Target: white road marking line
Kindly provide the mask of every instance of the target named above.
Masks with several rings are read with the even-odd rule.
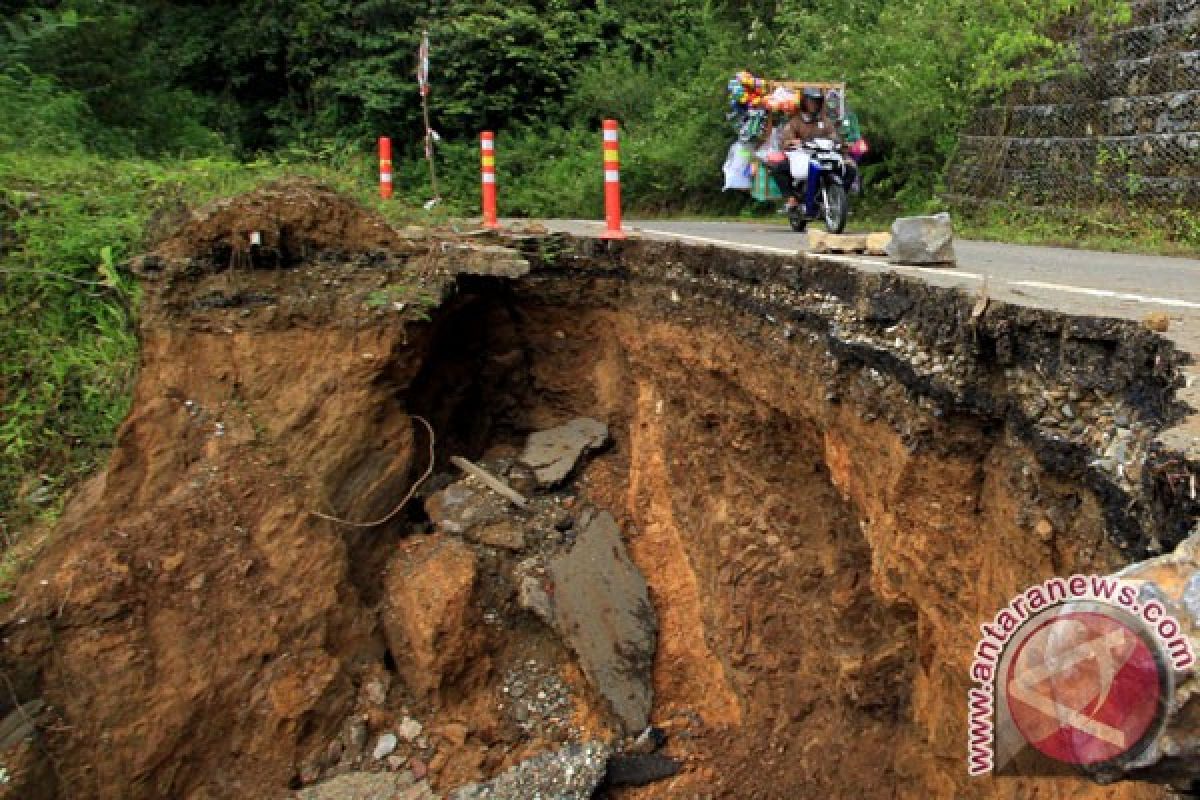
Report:
[[[799,248],[781,248],[763,245],[734,242],[727,240],[646,228],[633,228],[635,232],[646,233],[702,243],[720,245],[724,246],[790,255],[799,255],[801,252]]]
[[[832,254],[810,254],[836,263],[841,263],[878,268],[892,266],[883,261],[874,260],[851,256]]]
[[[911,270],[924,273],[933,274],[949,277],[961,277],[978,281],[982,281],[986,278],[982,275],[960,270],[956,268],[943,268],[923,267],[900,265],[889,265],[895,269]]]
[[[1080,287],[1035,281],[1009,281],[1010,285],[1064,292],[1150,304],[1192,309],[1200,309],[1200,303],[1173,298],[1158,297],[1084,287]]]

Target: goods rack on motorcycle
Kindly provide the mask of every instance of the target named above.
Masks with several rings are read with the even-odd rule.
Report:
[[[799,232],[805,231],[810,218],[822,219],[830,232],[840,233],[844,230],[850,213],[849,195],[857,185],[857,161],[867,150],[855,116],[846,103],[846,82],[796,81],[763,79],[744,71],[734,76],[728,83],[730,106],[727,116],[737,132],[737,139],[730,148],[725,165],[725,190],[747,190],[759,202],[772,202],[783,198],[785,194],[777,182],[791,176],[790,193],[797,192],[812,177],[814,189],[804,195],[811,200],[810,217],[803,205],[786,207],[791,228]],[[828,137],[813,136],[797,147],[787,148],[780,135],[787,120],[798,112],[805,89],[818,89],[824,98],[823,116],[837,133]],[[786,160],[788,169],[778,167]]]

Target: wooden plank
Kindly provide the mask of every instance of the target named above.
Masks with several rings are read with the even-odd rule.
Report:
[[[866,251],[867,255],[880,256],[887,256],[887,249],[891,242],[892,237],[889,232],[880,232],[867,234]]]
[[[810,230],[808,234],[809,247],[813,253],[837,253],[841,254],[858,253],[863,253],[871,255],[886,255],[888,245],[891,240],[891,233],[847,234],[834,234],[818,230]]]
[[[463,471],[474,476],[494,491],[501,495],[518,507],[523,509],[527,507],[528,501],[524,496],[514,490],[506,483],[483,468],[460,456],[454,456],[449,460]]]
[[[810,249],[815,253],[858,253],[865,252],[867,244],[867,236],[863,234],[848,235],[844,234],[834,234],[816,230],[811,230],[808,235]]]

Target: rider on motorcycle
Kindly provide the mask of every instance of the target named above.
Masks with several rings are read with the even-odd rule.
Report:
[[[841,142],[837,128],[828,118],[824,110],[825,99],[822,91],[814,86],[803,89],[802,99],[797,111],[782,128],[780,144],[785,150],[799,148],[812,139],[823,138]],[[786,201],[785,212],[793,209],[801,202],[795,186],[789,160],[784,157],[774,159],[769,168]],[[814,160],[808,160],[808,178],[803,181],[805,185],[804,210],[807,217],[816,218],[816,199],[821,170]]]

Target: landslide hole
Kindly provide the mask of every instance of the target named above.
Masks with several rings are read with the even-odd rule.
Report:
[[[660,628],[654,719],[677,730],[671,753],[714,765],[728,796],[805,796],[817,790],[843,797],[885,784],[903,772],[896,743],[911,734],[910,692],[916,669],[915,610],[886,604],[871,592],[871,550],[862,532],[865,519],[835,488],[821,421],[765,403],[748,370],[694,369],[678,357],[696,334],[681,327],[666,342],[643,340],[637,312],[566,306],[496,283],[463,293],[436,316],[422,366],[401,397],[406,411],[429,418],[437,433],[437,475],[431,489],[460,477],[448,458],[459,454],[474,460],[516,457],[527,433],[585,415],[608,421],[615,442],[607,452],[595,455],[569,488],[589,503],[612,511],[622,523],[631,553],[650,585]],[[818,371],[812,365],[780,363],[781,385],[801,385]],[[813,754],[842,747],[849,736],[855,743],[842,759],[822,759]],[[492,646],[517,650],[530,629],[515,627],[511,640]],[[720,348],[739,347],[732,332]],[[485,593],[483,604],[504,600]]]
[[[502,444],[517,446],[527,431],[530,407],[544,399],[531,397],[536,348],[522,333],[522,313],[506,290],[498,289],[485,295],[469,294],[456,299],[439,317],[422,368],[405,393],[407,412],[425,417],[435,429],[438,443],[436,456],[439,472],[445,472],[451,456],[458,455],[477,461],[489,448]]]
[[[768,346],[742,339],[736,324],[687,308],[694,321],[667,320],[603,299],[571,306],[530,289],[476,283],[439,310],[419,345],[420,366],[398,383],[398,408],[427,417],[437,431],[437,476],[457,481],[451,454],[482,461],[515,456],[528,433],[583,415],[607,420],[615,441],[586,464],[571,490],[617,515],[633,558],[649,581],[661,628],[654,719],[675,731],[668,752],[712,767],[723,796],[848,796],[914,780],[903,759],[919,757],[929,726],[944,724],[943,695],[957,692],[943,665],[948,651],[926,631],[918,647],[916,610],[876,596],[874,582],[898,588],[918,576],[950,597],[939,611],[951,618],[973,593],[952,548],[976,547],[970,532],[988,514],[1013,520],[1020,495],[1005,476],[1023,455],[1007,445],[1004,425],[962,415],[936,420],[896,385],[881,390],[877,374],[850,366],[837,376],[838,405],[796,401],[793,396],[826,397],[820,350],[775,358]],[[905,514],[930,549],[879,564],[863,529],[889,525],[891,513]],[[993,529],[1018,562],[1041,548],[1014,527]],[[938,430],[938,446],[906,447],[899,432],[910,422],[916,431]],[[417,504],[397,535],[417,531],[426,523]],[[463,705],[485,684],[454,687]],[[494,661],[518,641],[492,642]],[[875,503],[890,485],[904,492]],[[874,547],[892,548],[886,532]],[[530,633],[513,627],[514,640]]]

